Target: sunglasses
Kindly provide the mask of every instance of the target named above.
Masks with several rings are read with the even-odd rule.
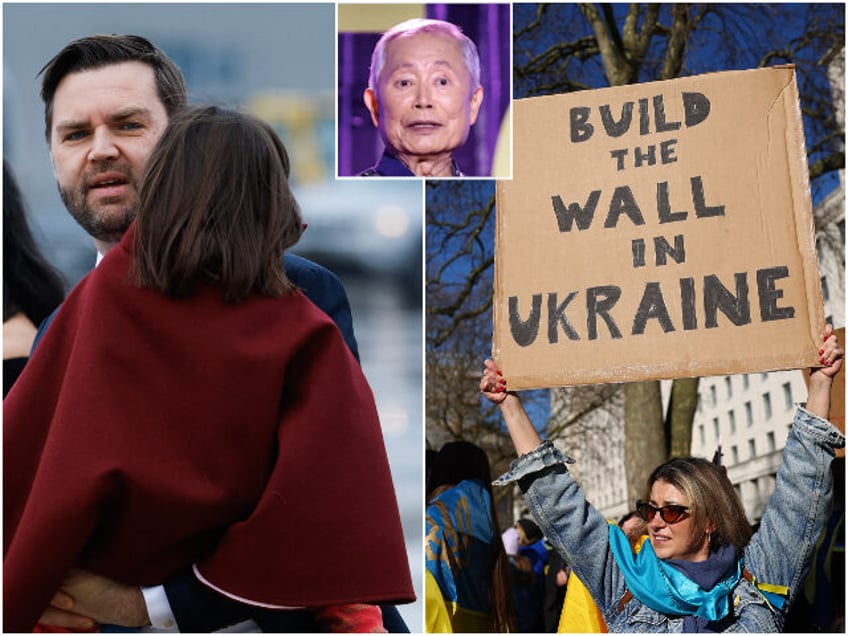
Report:
[[[674,524],[688,517],[688,507],[679,505],[669,505],[661,507],[657,507],[647,502],[641,500],[636,502],[636,509],[640,517],[647,522],[650,522],[654,517],[656,513],[659,513],[662,520],[669,524]]]

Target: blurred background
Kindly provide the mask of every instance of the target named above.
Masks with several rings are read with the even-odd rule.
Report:
[[[329,267],[342,278],[350,298],[363,369],[374,390],[398,498],[418,602],[399,608],[411,631],[422,632],[422,515],[423,511],[422,352],[422,247],[423,195],[421,182],[373,180],[335,181],[335,9],[333,4],[69,4],[3,4],[3,154],[16,174],[28,206],[29,218],[43,251],[64,276],[69,290],[95,263],[95,251],[90,238],[72,219],[60,201],[44,136],[43,105],[39,97],[39,69],[70,40],[96,33],[135,33],[147,37],[173,58],[184,73],[191,102],[235,106],[254,113],[273,125],[288,148],[293,164],[293,183],[308,229],[294,251]]]
[[[363,92],[367,88],[372,52],[381,35],[391,27],[408,19],[419,18],[439,19],[455,24],[476,44],[481,64],[481,83],[484,89],[484,99],[476,122],[471,128],[468,141],[453,155],[464,174],[470,176],[511,177],[510,152],[511,148],[509,103],[511,98],[511,4],[449,4],[445,3],[373,4],[338,4],[338,176],[354,176],[377,163],[385,147],[363,101]]]

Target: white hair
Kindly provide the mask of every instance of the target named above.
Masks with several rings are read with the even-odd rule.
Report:
[[[455,38],[461,49],[465,65],[471,77],[471,91],[475,90],[480,84],[480,62],[476,45],[457,25],[441,20],[416,18],[405,21],[392,27],[383,34],[377,43],[372,54],[369,78],[369,87],[376,95],[379,76],[385,64],[385,49],[389,42],[401,37],[407,37],[421,33],[443,33]]]

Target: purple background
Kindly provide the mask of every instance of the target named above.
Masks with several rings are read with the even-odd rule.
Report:
[[[470,176],[489,176],[498,133],[511,96],[511,29],[509,4],[456,5],[452,4],[428,4],[425,17],[453,22],[476,43],[481,62],[481,83],[484,89],[484,99],[476,124],[472,126],[467,143],[453,154],[464,174]],[[338,176],[354,176],[377,163],[383,151],[383,144],[362,99],[362,94],[367,87],[371,53],[382,33],[338,33]]]

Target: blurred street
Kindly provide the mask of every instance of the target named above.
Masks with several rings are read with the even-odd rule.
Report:
[[[351,301],[355,330],[363,369],[375,394],[402,518],[413,582],[418,600],[412,604],[398,607],[412,633],[423,632],[423,562],[422,539],[423,518],[422,411],[423,390],[421,366],[422,346],[422,314],[420,305],[410,304],[407,295],[398,282],[337,272],[343,280]]]

